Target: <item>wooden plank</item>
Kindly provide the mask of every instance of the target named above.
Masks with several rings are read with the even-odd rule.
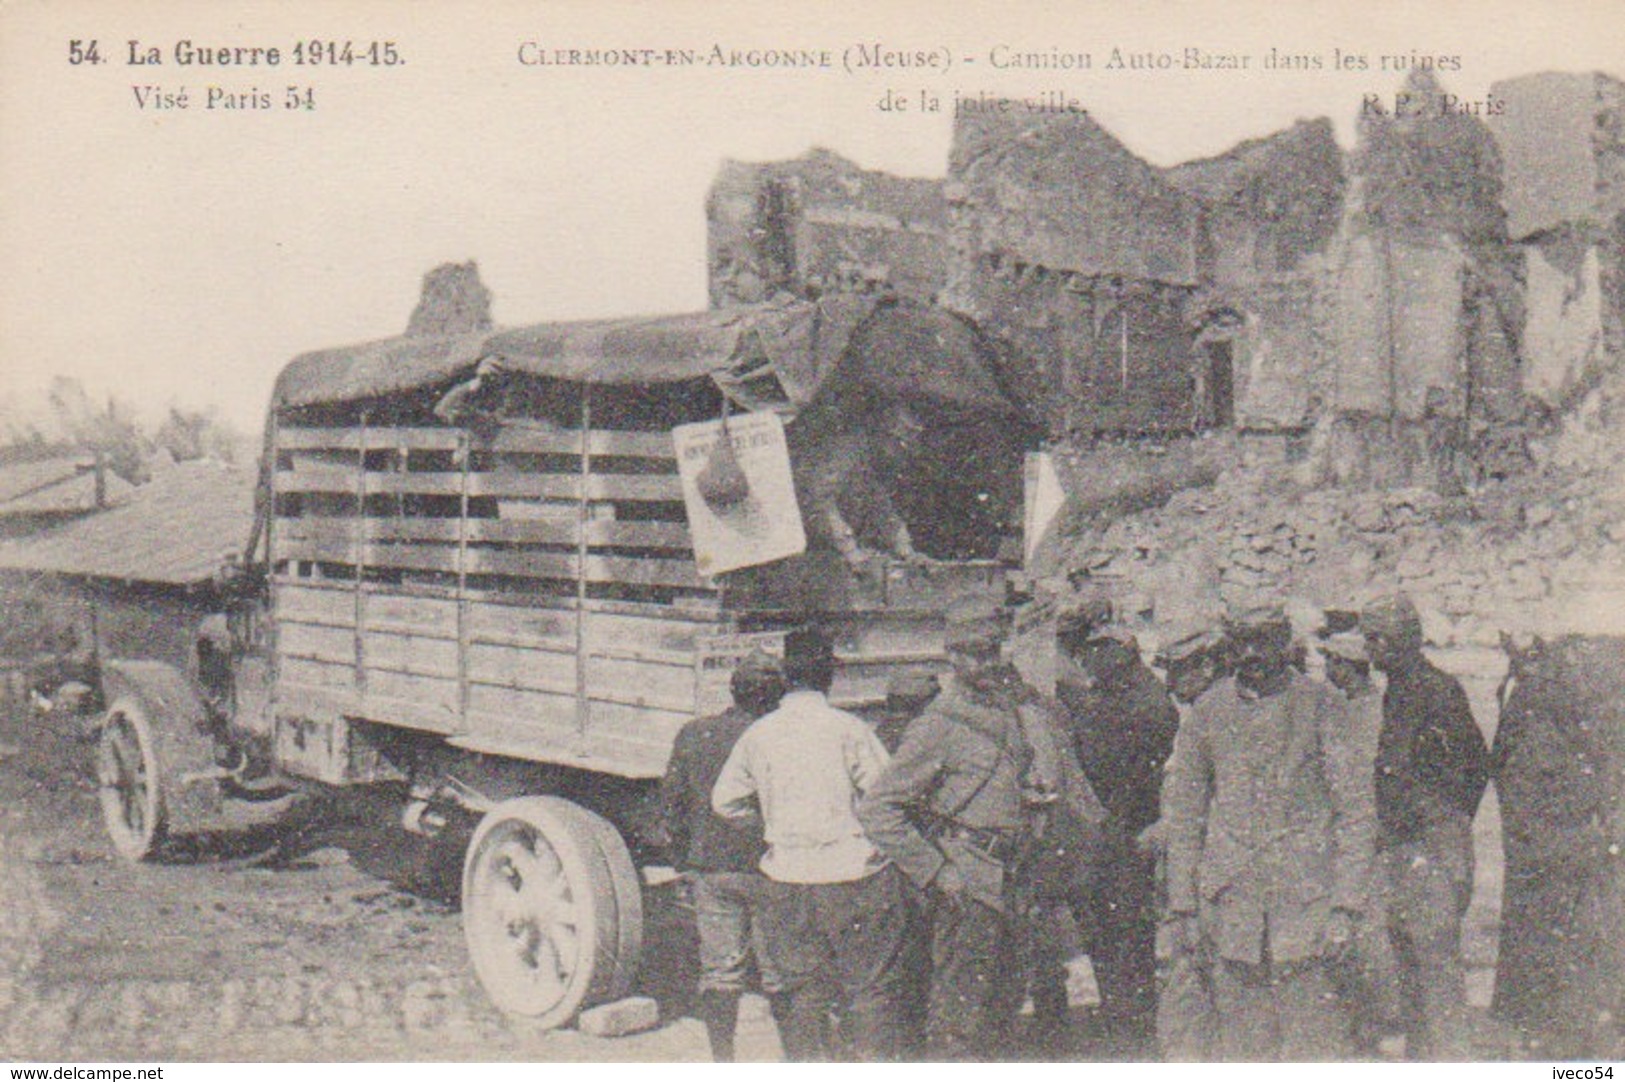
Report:
[[[433,723],[434,731],[451,731],[461,726],[457,716],[459,697],[456,677],[441,678],[398,672],[374,666],[367,666],[367,685],[362,697],[363,710],[369,710],[367,717],[386,722],[388,717],[381,717],[372,711],[371,704],[397,700],[411,709],[398,711],[402,717],[412,716],[414,727],[422,727],[421,718],[444,717],[444,721]]]
[[[614,546],[633,548],[666,549],[689,553],[692,548],[692,539],[685,522],[609,521],[590,521],[584,526],[588,544],[593,547]],[[469,521],[469,539],[471,543],[575,544],[577,525],[543,521],[476,519]]]
[[[458,671],[458,645],[455,638],[435,638],[377,630],[369,630],[366,634],[366,666],[369,673],[382,669],[391,669],[403,674],[455,679]]]
[[[276,715],[325,720],[347,717],[444,734],[460,731],[461,723],[457,716],[442,705],[427,704],[415,698],[402,698],[381,693],[374,688],[363,698],[350,689],[335,689],[296,680],[285,670],[278,682],[275,709]]]
[[[519,708],[471,714],[472,728],[470,735],[452,739],[451,744],[491,754],[533,761],[558,763],[623,777],[656,778],[663,774],[677,730],[691,718],[685,713],[594,702],[585,735],[576,733],[573,711],[567,720],[543,720]],[[518,701],[505,705],[522,708]]]
[[[392,726],[449,735],[462,732],[462,722],[456,712],[447,708],[443,703],[426,702],[419,698],[410,698],[384,693],[369,687],[368,693],[346,712],[345,716]]]
[[[595,555],[586,558],[585,577],[592,582],[612,582],[630,585],[670,586],[700,589],[709,588],[699,576],[695,564],[690,560],[621,556]],[[470,550],[470,574],[478,573],[561,578],[575,578],[577,556],[488,549]]]
[[[700,639],[726,629],[715,622],[588,610],[586,617],[586,636],[589,652],[614,655],[646,648],[653,651],[680,653],[687,655],[691,663]]]
[[[590,699],[636,707],[656,707],[660,709],[692,713],[695,702],[695,670],[691,661],[686,667],[648,661],[594,656],[589,654],[587,661],[587,693]]]
[[[447,742],[452,746],[485,754],[534,762],[553,763],[618,775],[615,765],[584,756],[579,753],[580,742],[573,719],[567,726],[559,722],[514,729],[504,716],[496,714],[471,714],[472,729],[468,734],[452,738]]]
[[[695,675],[693,667],[621,658],[589,657],[587,693],[593,700],[692,712],[694,704]],[[573,699],[576,692],[576,661],[573,650],[542,650],[477,641],[471,645],[468,658],[468,677],[471,687],[504,688],[567,695]]]
[[[457,633],[457,604],[455,599],[408,596],[381,590],[368,591],[370,596],[366,627],[370,631],[389,631],[456,641]]]
[[[439,541],[451,544],[457,542],[460,520],[453,517],[369,517],[359,522],[354,517],[316,516],[303,518],[281,517],[277,519],[278,540],[333,542],[354,540],[359,529],[367,539],[391,541]],[[692,543],[686,524],[674,522],[599,521],[586,524],[589,545],[690,551]],[[575,545],[577,524],[572,521],[475,519],[467,520],[467,539],[471,544],[498,543]]]
[[[545,644],[573,650],[575,639],[575,614],[572,608],[498,603],[478,600],[472,604],[469,615],[469,631],[474,640],[510,643],[514,645]]]
[[[369,428],[366,432],[368,450],[402,447],[412,450],[455,450],[461,430],[453,428],[403,427],[399,428]],[[359,449],[362,430],[357,427],[298,427],[280,426],[276,435],[276,449],[287,451],[313,449],[345,450],[353,452]]]
[[[560,739],[573,746],[576,742],[576,700],[574,695],[473,683],[469,689],[469,711],[470,731],[492,734],[500,731],[560,734]]]
[[[330,720],[353,714],[357,708],[359,701],[352,689],[338,689],[298,682],[284,670],[277,680],[273,713],[278,716],[292,716],[315,720]]]
[[[354,643],[351,630],[347,628],[283,621],[278,625],[277,652],[284,657],[295,657],[321,661],[336,665],[355,665]]]
[[[488,444],[475,443],[475,452],[579,454],[581,442],[579,429],[532,427],[508,424]],[[670,432],[594,429],[589,438],[590,454],[599,455],[676,459]],[[367,435],[368,449],[404,447],[410,450],[455,450],[461,430],[453,428],[404,427],[368,429]],[[361,444],[359,428],[282,427],[277,431],[276,444],[277,450],[357,450]]]
[[[290,559],[318,561],[351,565],[363,564],[367,567],[435,571],[451,574],[456,572],[457,551],[453,546],[356,542],[335,539],[326,541],[292,540],[285,542],[283,556]],[[567,573],[568,569],[562,567],[560,573]]]
[[[279,653],[278,662],[279,681],[286,680],[294,683],[346,691],[354,691],[354,662],[340,665],[305,657],[292,656]]]
[[[287,543],[284,558],[403,570],[431,571],[452,574],[458,572],[456,548],[433,545],[299,541]],[[586,564],[586,578],[591,582],[708,589],[692,561],[646,557],[589,555]],[[575,580],[578,557],[573,553],[478,548],[467,550],[465,572],[470,575],[482,574]]]
[[[545,473],[530,473],[517,471],[477,472],[468,477],[468,495],[478,497],[651,502],[682,502],[681,483],[676,475],[626,474],[599,474],[588,477],[584,485],[580,476]],[[366,471],[367,494],[461,496],[463,482],[460,472],[412,472]],[[279,470],[274,481],[278,493],[355,493],[358,471],[338,465],[310,464],[294,470]]]
[[[671,666],[693,670],[696,660],[693,650],[663,649],[646,645],[589,645],[589,650],[594,657],[643,662]]]
[[[663,773],[678,731],[693,715],[682,712],[669,712],[597,702],[592,704],[584,752],[602,760],[620,764],[615,772],[624,776],[660,777]]]
[[[625,456],[675,460],[675,448],[670,432],[593,429],[589,437],[589,453],[593,456]],[[518,453],[580,453],[580,429],[557,428],[551,430],[510,425],[502,429],[489,446],[476,449]]]
[[[470,685],[518,688],[567,694],[573,698],[576,688],[574,648],[550,649],[502,645],[476,639],[470,646],[467,662]]]
[[[354,621],[354,606],[353,587],[301,585],[279,581],[275,587],[276,612],[279,623],[286,620],[345,627],[352,626]]]

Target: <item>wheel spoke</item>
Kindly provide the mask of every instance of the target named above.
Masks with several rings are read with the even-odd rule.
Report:
[[[128,721],[121,717],[111,724],[103,743],[105,773],[101,783],[113,791],[123,825],[133,834],[141,834],[145,821],[145,776],[138,742],[133,738]]]
[[[128,780],[131,774],[128,755],[128,736],[121,721],[117,726],[110,731],[104,745],[108,753],[109,765],[113,773],[113,784],[122,789],[128,786]]]
[[[592,846],[599,844],[583,813],[557,798],[524,798],[492,811],[476,833],[465,870],[465,926],[472,960],[481,981],[501,1007],[556,1024],[567,1020],[588,1001],[622,985],[618,972],[599,972],[599,965],[622,966],[614,951],[627,937],[617,935],[614,908],[606,903]]]
[[[154,756],[153,737],[146,718],[132,702],[116,701],[110,707],[104,721],[96,753],[96,777],[105,824],[116,852],[131,861],[149,859],[155,852],[166,830],[161,786],[161,763]]]

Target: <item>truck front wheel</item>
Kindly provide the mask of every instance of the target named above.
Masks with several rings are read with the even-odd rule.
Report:
[[[143,706],[135,697],[120,697],[111,704],[101,727],[97,753],[97,774],[100,800],[106,828],[115,852],[126,860],[139,861],[153,857],[167,836],[167,815],[154,736]]]
[[[505,801],[488,812],[475,830],[465,859],[462,900],[464,928],[473,967],[496,1006],[553,1027],[569,1023],[582,1008],[621,997],[630,992],[641,936],[641,898],[627,886],[638,881],[625,846],[611,824],[577,805],[555,797],[533,796]]]

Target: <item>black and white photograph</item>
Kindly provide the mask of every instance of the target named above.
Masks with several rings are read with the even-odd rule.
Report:
[[[808,1063],[1217,1064],[1514,1064],[1604,1080],[1625,1057],[1625,7],[1591,0],[1036,3],[569,0],[5,0],[0,3],[0,1059],[14,1078],[157,1079],[192,1064],[393,1064]]]

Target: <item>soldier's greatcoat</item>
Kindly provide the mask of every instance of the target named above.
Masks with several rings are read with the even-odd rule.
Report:
[[[1198,913],[1205,938],[1220,958],[1256,965],[1267,955],[1277,964],[1316,958],[1330,912],[1335,906],[1361,912],[1373,848],[1374,802],[1370,760],[1359,755],[1345,699],[1335,689],[1292,672],[1284,691],[1256,701],[1245,698],[1232,677],[1215,685],[1194,704],[1188,721],[1178,734],[1163,811],[1168,835],[1168,903],[1171,911]]]

